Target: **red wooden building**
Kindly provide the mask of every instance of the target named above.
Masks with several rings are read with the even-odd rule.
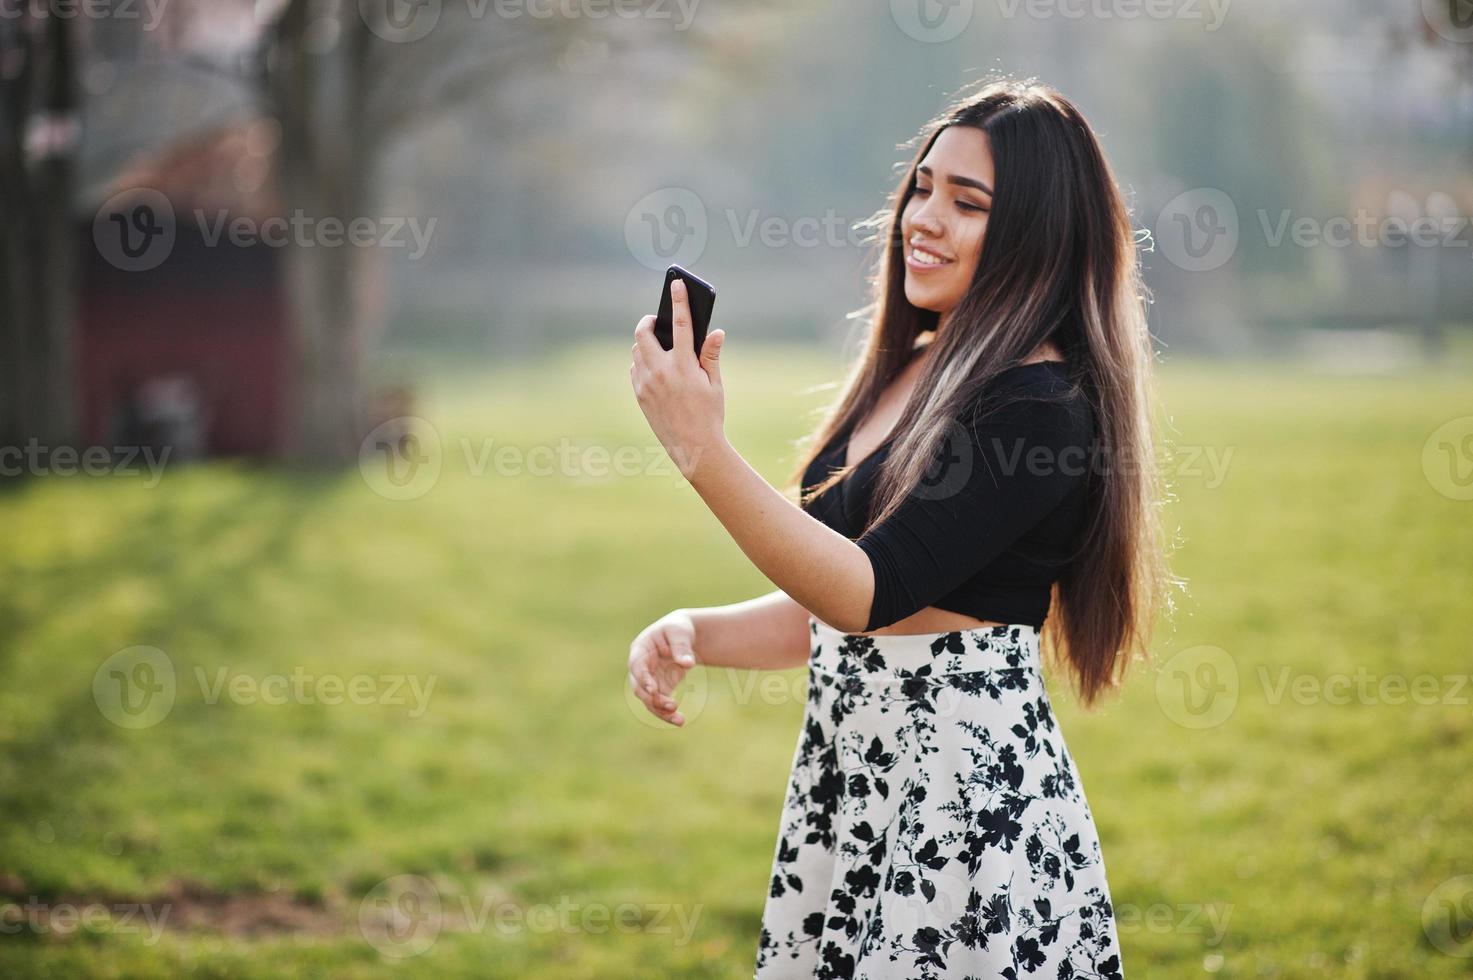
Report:
[[[244,219],[239,227],[259,230],[267,219],[284,217],[273,171],[278,130],[272,121],[252,118],[221,127],[131,164],[101,192],[82,229],[75,353],[83,437],[92,445],[156,444],[172,446],[171,459],[199,455],[278,456],[284,451],[291,396],[289,308],[283,282],[283,249],[260,239],[221,233],[221,223]]]

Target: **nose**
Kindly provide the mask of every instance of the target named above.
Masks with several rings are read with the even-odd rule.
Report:
[[[929,238],[938,239],[944,236],[944,225],[931,209],[931,201],[927,200],[919,207],[912,211],[910,218],[910,232],[919,231]],[[907,234],[907,240],[911,235]]]

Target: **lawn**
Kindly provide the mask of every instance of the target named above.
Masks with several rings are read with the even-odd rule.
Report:
[[[649,720],[624,689],[628,641],[671,607],[732,602],[771,590],[661,454],[628,389],[626,343],[580,346],[532,367],[438,374],[417,411],[433,425],[426,469],[396,481],[374,462],[329,476],[231,463],[168,467],[157,484],[121,474],[38,478],[0,489],[0,900],[0,976],[195,977],[749,977],[787,772],[802,710],[803,671],[762,676],[698,668],[679,731]],[[1121,697],[1085,714],[1055,675],[1054,702],[1101,832],[1129,977],[1456,977],[1473,971],[1473,799],[1472,506],[1423,449],[1438,426],[1473,413],[1467,367],[1369,379],[1321,375],[1294,366],[1178,364],[1163,369],[1162,392],[1172,425],[1176,569],[1191,585]],[[775,483],[842,365],[831,353],[731,343],[725,357],[729,437]]]

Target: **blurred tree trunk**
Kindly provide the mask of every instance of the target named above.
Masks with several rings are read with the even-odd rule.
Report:
[[[288,220],[298,211],[317,222],[332,216],[346,223],[370,213],[374,155],[369,149],[364,100],[369,87],[367,28],[356,10],[336,13],[338,41],[325,51],[313,38],[324,16],[305,0],[292,0],[275,24],[266,66],[265,89],[282,130],[279,162]],[[295,337],[296,403],[292,415],[291,452],[300,459],[337,463],[356,457],[365,412],[363,384],[364,319],[360,301],[360,278],[366,268],[363,250],[354,246],[302,247],[294,244],[282,255]]]
[[[72,349],[75,298],[76,248],[73,209],[78,123],[74,32],[71,19],[42,12],[0,19],[0,199],[0,387],[0,446],[21,446],[33,438],[50,447],[76,441]]]
[[[300,212],[313,222],[373,217],[379,204],[378,176],[391,144],[416,126],[474,100],[496,100],[499,82],[522,72],[558,72],[557,55],[576,40],[605,39],[633,44],[624,20],[577,16],[499,17],[477,4],[412,5],[392,0],[285,0],[263,38],[261,87],[282,131],[278,162],[288,220]],[[367,419],[364,365],[377,326],[368,293],[387,258],[377,250],[345,245],[286,249],[285,274],[296,336],[297,404],[294,409],[293,453],[303,459],[343,463],[356,457]],[[686,49],[692,58],[718,56],[736,64],[750,47],[700,20],[688,31],[660,31],[661,43]],[[428,35],[401,37],[403,15],[434,17]],[[669,4],[638,0],[669,17]]]

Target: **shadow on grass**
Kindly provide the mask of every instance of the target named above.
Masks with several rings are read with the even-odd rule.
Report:
[[[26,595],[44,598],[27,603],[12,590],[0,590],[0,682],[14,690],[19,683],[17,658],[44,625],[124,581],[141,579],[164,600],[128,627],[129,641],[118,646],[153,645],[170,651],[179,671],[190,669],[189,657],[171,649],[171,641],[181,624],[216,635],[223,646],[230,643],[244,585],[263,576],[286,575],[295,536],[329,507],[347,475],[210,463],[187,470],[149,493],[123,523],[108,525],[113,541],[81,560],[59,560],[26,570]],[[72,812],[89,787],[110,777],[140,735],[109,722],[94,699],[91,672],[78,672],[73,663],[63,668],[76,679],[46,704],[48,720],[0,740],[0,811],[22,828]],[[0,483],[6,496],[45,492],[47,479]],[[68,649],[65,654],[99,666],[115,649]],[[110,506],[116,499],[107,492],[84,496],[87,506]],[[180,777],[187,777],[190,760],[178,759]],[[106,814],[83,813],[88,822],[98,822]],[[57,533],[37,526],[27,533]],[[44,882],[32,890],[44,895]]]

